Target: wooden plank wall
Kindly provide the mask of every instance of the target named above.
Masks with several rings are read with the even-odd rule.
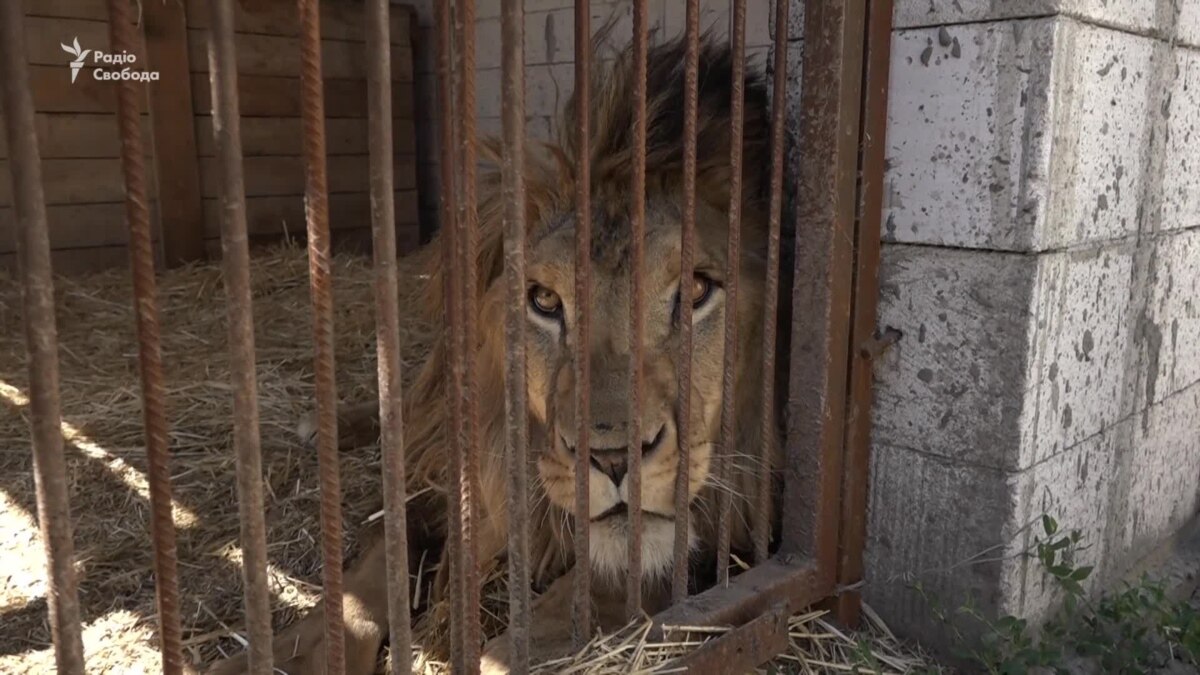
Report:
[[[126,235],[113,87],[82,72],[72,85],[66,55],[58,45],[77,36],[83,48],[108,48],[105,0],[26,0],[26,31],[56,272],[73,273],[126,264]],[[282,235],[303,241],[304,225],[297,19],[291,0],[237,0],[236,22],[248,223],[254,243],[277,241]],[[325,0],[322,4],[323,64],[326,81],[327,139],[331,221],[337,244],[361,249],[370,237],[363,4],[350,0]],[[402,252],[416,248],[419,239],[413,99],[413,52],[414,16],[409,8],[396,6],[392,13],[395,171],[398,245]],[[219,256],[216,159],[212,135],[211,96],[208,77],[206,0],[185,0],[186,60],[194,124],[194,152],[198,178],[203,246],[209,255]],[[169,144],[156,168],[150,196],[156,201],[159,181],[175,212],[162,214],[168,242],[182,231],[189,214],[179,208],[178,164],[191,152],[183,134],[155,129],[149,114],[143,114],[146,151]],[[0,268],[13,264],[14,237],[7,150],[0,138]],[[147,21],[152,54],[161,27]],[[143,103],[161,119],[179,112]],[[182,49],[161,58],[183,59]],[[139,52],[139,65],[149,66]]]

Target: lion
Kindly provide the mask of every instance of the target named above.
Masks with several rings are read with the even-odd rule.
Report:
[[[680,280],[686,43],[681,38],[652,47],[649,53],[643,291],[644,326],[641,411],[643,608],[651,614],[668,606],[676,522],[674,493],[680,444],[688,443],[692,591],[712,583],[716,567],[717,497],[724,490],[732,496],[732,548],[748,557],[752,549],[751,517],[766,443],[773,541],[777,539],[782,433],[778,400],[761,400],[763,312],[782,311],[766,293],[770,155],[767,91],[762,73],[748,66],[744,83],[743,188],[741,194],[742,254],[737,266],[737,350],[731,471],[724,482],[713,476],[715,449],[720,440],[727,243],[730,199],[731,98],[734,90],[731,49],[705,36],[699,55],[694,276]],[[563,106],[557,141],[529,143],[526,162],[527,216],[526,345],[530,446],[537,468],[530,522],[534,589],[543,591],[534,602],[531,641],[535,659],[557,655],[570,646],[570,599],[575,565],[591,566],[594,626],[607,632],[625,624],[623,575],[627,565],[627,454],[629,405],[631,274],[629,255],[635,106],[632,50],[627,48],[611,63],[596,68],[591,108],[591,338],[585,354],[590,360],[590,561],[574,561],[570,529],[575,499],[575,425],[550,420],[575,420],[574,358],[580,347],[575,338],[574,254],[576,157],[575,96]],[[481,468],[474,536],[481,567],[504,559],[508,537],[505,450],[504,330],[503,223],[499,171],[484,172],[479,183],[478,342],[475,346]],[[444,331],[436,329],[429,352],[404,400],[408,487],[412,493],[434,485],[409,504],[410,563],[431,551],[438,556],[447,535],[450,475],[448,458],[447,347]],[[385,555],[379,541],[348,570],[345,580],[346,673],[372,673],[387,631]],[[324,672],[323,618],[321,606],[275,639],[275,665],[293,675]],[[693,341],[689,438],[680,441],[677,424],[681,302],[692,303]],[[441,242],[438,237],[413,260],[427,279],[418,315],[434,327],[443,325]],[[346,448],[378,438],[378,404],[373,402],[339,409],[340,444]],[[501,634],[482,647],[484,672],[506,671],[509,641]],[[245,655],[217,665],[216,674],[245,671]],[[500,143],[481,141],[483,159],[499,165]],[[434,582],[434,597],[446,593],[449,565],[442,564]],[[769,419],[767,438],[762,438],[764,409]]]

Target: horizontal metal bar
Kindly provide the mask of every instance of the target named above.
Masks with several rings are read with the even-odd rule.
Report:
[[[786,610],[786,603],[778,603],[772,609],[747,623],[719,637],[709,640],[685,656],[676,659],[662,669],[668,672],[685,672],[691,675],[725,675],[729,673],[750,672],[784,650],[788,644],[788,625],[791,614]]]
[[[685,599],[653,617],[654,627],[651,632],[651,639],[662,639],[662,626],[694,625],[740,626],[771,610],[776,604],[782,601],[788,614],[798,611],[824,598],[832,592],[833,588],[819,583],[815,561],[807,558],[775,558],[751,569],[732,579],[728,586],[719,586]]]

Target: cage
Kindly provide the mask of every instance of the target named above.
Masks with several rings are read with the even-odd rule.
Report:
[[[478,141],[475,1],[434,3],[441,230],[416,266],[397,262],[397,252],[416,243],[414,127],[396,88],[412,85],[411,14],[379,0],[364,3],[191,3],[164,19],[162,7],[144,11],[144,46],[130,4],[113,0],[92,18],[108,19],[112,53],[138,54],[180,77],[166,94],[133,78],[91,83],[119,126],[119,190],[133,283],[104,290],[55,280],[53,191],[60,188],[39,151],[59,134],[39,128],[38,66],[25,58],[32,43],[22,2],[5,0],[1,48],[17,274],[8,294],[24,328],[28,376],[4,387],[6,406],[28,418],[38,517],[50,572],[46,608],[59,672],[84,672],[82,622],[91,610],[78,591],[80,532],[153,546],[154,625],[164,672],[184,672],[228,627],[243,593],[247,655],[233,667],[265,674],[291,657],[272,631],[272,592],[309,597],[275,619],[287,623],[318,594],[274,563],[273,546],[304,548],[292,561],[320,568],[320,606],[287,635],[321,645],[302,666],[333,672],[372,672],[383,634],[364,650],[357,628],[365,601],[386,613],[371,629],[386,628],[393,673],[424,666],[408,658],[440,625],[452,671],[586,668],[577,661],[538,663],[550,631],[576,651],[633,644],[646,669],[750,670],[786,647],[791,615],[824,602],[846,623],[858,622],[864,525],[871,363],[896,337],[877,334],[874,326],[891,8],[886,0],[806,1],[800,18],[787,0],[774,2],[769,104],[747,129],[746,1],[731,2],[727,60],[710,58],[697,0],[686,2],[684,35],[663,51],[652,45],[646,0],[629,3],[631,42],[625,57],[597,64],[589,2],[574,4],[574,87],[556,166],[569,180],[570,227],[530,216],[543,167],[527,154],[524,3],[500,2],[502,139]],[[650,307],[645,268],[670,267],[677,286],[700,270],[721,278],[720,342],[708,340],[717,315],[684,300],[672,311],[669,434],[676,454],[658,453],[640,412],[650,390],[646,373]],[[611,480],[620,496],[619,616],[631,626],[614,638],[594,637],[606,623],[596,590],[613,580],[581,563],[540,591],[540,607],[558,603],[565,621],[540,621],[534,599],[543,511],[566,522],[556,555],[595,562],[593,530],[616,531],[591,514],[595,481]],[[563,343],[591,346],[594,333],[615,342],[624,371],[595,356],[560,356],[552,372],[574,384],[571,395],[529,393],[531,310],[555,305]],[[596,321],[604,248],[613,228],[600,173],[629,178],[618,227],[629,245],[619,327]],[[678,267],[649,258],[647,232],[661,222],[661,205],[647,197],[665,128],[675,176]],[[150,534],[104,535],[122,506],[88,499],[88,478],[67,457],[86,457],[149,513]],[[568,284],[543,298],[528,278],[534,226],[569,233]],[[126,445],[145,447],[145,477],[64,413],[64,401],[105,400]],[[757,342],[747,343],[741,318],[756,298],[738,294],[745,259],[743,217],[762,225]],[[646,522],[663,516],[642,506],[650,498],[671,514],[662,598],[648,601]],[[757,362],[756,447],[735,448],[737,359]],[[250,255],[251,239],[298,217],[303,204],[307,262],[292,248]],[[545,481],[532,463],[555,451],[571,468],[569,495],[538,512]],[[370,213],[372,262],[333,254],[334,223],[361,223]],[[204,522],[219,501],[225,514],[222,576],[206,574]],[[312,392],[316,412],[304,433],[316,450],[273,446]],[[436,433],[441,484],[414,484],[428,461],[413,460],[411,442]],[[605,377],[618,380],[626,421],[592,420]],[[444,409],[431,431],[404,401],[423,387],[437,390]],[[199,580],[224,580],[222,615],[184,603]],[[268,531],[268,503],[288,515],[278,492],[293,483],[302,525]],[[699,221],[720,223],[722,266],[697,257]],[[698,182],[700,164],[724,167],[726,208],[709,214],[711,175]],[[346,546],[347,523],[383,520],[379,544]],[[705,486],[724,487],[744,459],[748,490],[713,489],[712,513],[699,513],[695,498]],[[480,348],[491,331],[502,378],[481,382]],[[109,306],[109,324],[133,318],[133,333],[113,327],[107,344],[86,320]],[[763,169],[761,211],[745,216],[743,194],[755,169]],[[647,493],[646,464],[671,471],[670,495]],[[696,562],[693,520],[712,523],[711,555]],[[788,79],[789,29],[803,34],[801,77]],[[717,123],[706,117],[714,101],[712,65],[729,68]],[[161,278],[154,259],[168,266],[216,253],[219,228],[220,267],[192,264]],[[362,428],[379,446],[378,459],[342,451]],[[290,162],[259,162],[250,147],[300,147]],[[609,137],[597,129],[607,104],[632,112]],[[629,160],[614,170],[601,154],[612,137],[629,146]],[[719,404],[694,414],[696,378],[716,373],[705,385]],[[382,475],[383,512],[364,510],[362,497]],[[482,181],[476,166],[484,152],[497,159],[496,185]],[[431,507],[446,519],[440,542],[424,540]],[[679,99],[665,100],[654,72],[674,72]],[[502,391],[498,416],[483,419],[484,387]],[[418,600],[429,582],[444,584],[443,603],[430,608]],[[60,376],[60,350],[94,377]],[[502,508],[483,502],[488,481],[503,483]],[[194,612],[219,629],[183,630],[184,615]],[[480,542],[497,535],[488,518],[505,520],[498,554]],[[759,139],[768,156],[744,156],[746,134]],[[136,366],[138,390],[112,395],[112,382],[131,380]],[[676,44],[677,70],[651,61]],[[153,153],[145,151],[142,106],[148,104]],[[366,406],[338,407],[348,393],[373,399]],[[431,352],[440,350],[443,368],[422,374]],[[626,90],[611,83],[622,66],[632,74]],[[344,555],[358,547],[360,567],[342,568]],[[625,445],[594,445],[590,438],[623,436]],[[346,368],[343,353],[376,353]],[[118,315],[110,305],[123,292],[129,305]],[[349,230],[345,240],[362,243],[366,230]],[[72,517],[72,498],[92,511]],[[504,617],[487,615],[494,594]]]

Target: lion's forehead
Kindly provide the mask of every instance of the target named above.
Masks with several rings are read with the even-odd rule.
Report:
[[[631,216],[625,205],[614,206],[608,202],[593,206],[588,224],[591,236],[590,257],[593,265],[609,268],[615,272],[628,272],[627,265],[632,238]],[[571,209],[555,213],[543,219],[532,228],[530,241],[534,249],[545,248],[547,253],[556,257],[565,249],[574,250],[574,241],[579,223],[578,210]],[[660,202],[656,200],[647,204],[644,222],[645,240],[649,247],[676,247],[680,230],[679,209],[670,202]]]

